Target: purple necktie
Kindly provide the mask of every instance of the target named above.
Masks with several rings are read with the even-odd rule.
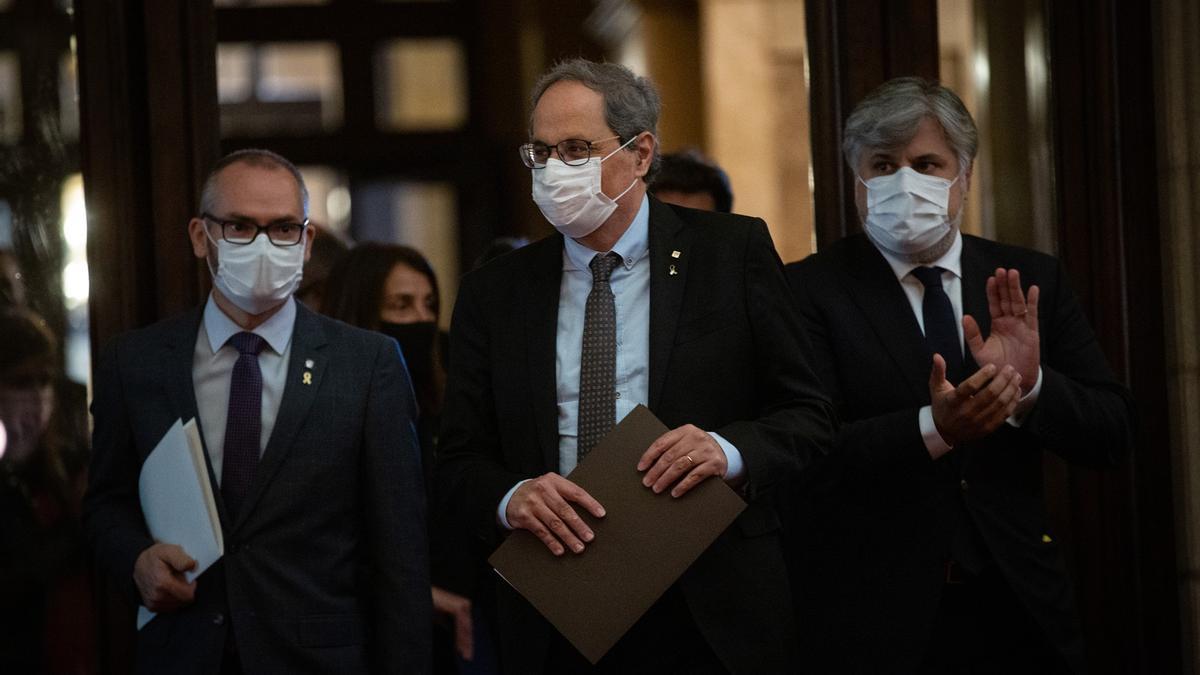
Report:
[[[258,356],[266,344],[264,338],[253,333],[241,332],[231,337],[229,342],[238,350],[239,355],[232,372],[223,455],[222,478],[221,487],[227,509],[231,517],[236,515],[252,481],[260,455],[262,379]]]

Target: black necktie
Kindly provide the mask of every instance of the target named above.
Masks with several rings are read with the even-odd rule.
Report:
[[[931,352],[942,354],[947,366],[947,379],[953,384],[961,383],[963,372],[963,354],[953,307],[942,285],[942,267],[917,267],[911,272],[924,285],[923,314],[926,342]],[[964,506],[958,514],[958,521],[951,544],[951,558],[971,573],[977,573],[983,568],[986,555],[973,525],[969,514]],[[957,473],[962,471],[962,450],[956,450],[948,456]]]
[[[962,380],[963,360],[962,347],[954,311],[952,304],[942,285],[942,267],[918,267],[912,270],[912,275],[922,283],[925,289],[922,308],[926,343],[932,353],[941,354],[947,365],[947,380],[956,385]]]
[[[265,339],[254,333],[240,332],[230,338],[230,343],[239,351],[239,356],[233,367],[223,450],[221,489],[227,509],[231,515],[236,515],[252,481],[259,460],[261,437],[261,423],[262,377],[258,357],[265,345]]]
[[[592,287],[586,301],[582,344],[578,416],[577,457],[581,461],[597,442],[615,425],[615,380],[616,348],[615,303],[609,280],[612,270],[622,260],[618,254],[596,254],[590,264],[593,275]]]

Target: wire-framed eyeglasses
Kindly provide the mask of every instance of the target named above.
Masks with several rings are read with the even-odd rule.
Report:
[[[519,152],[525,166],[532,169],[540,169],[545,167],[552,153],[556,154],[558,158],[568,166],[579,166],[587,163],[591,157],[593,146],[600,143],[620,139],[620,135],[596,140],[567,139],[553,145],[549,145],[541,142],[529,142],[519,146]]]

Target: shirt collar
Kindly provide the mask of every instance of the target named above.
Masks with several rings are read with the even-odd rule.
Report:
[[[630,225],[611,250],[621,256],[623,265],[628,271],[639,260],[648,254],[648,238],[649,198],[644,196],[638,211]],[[564,271],[590,269],[590,262],[598,252],[569,237],[564,237]]]
[[[940,267],[952,273],[961,280],[962,276],[961,268],[962,238],[961,232],[956,231],[954,240],[950,248],[940,257],[934,261],[927,263],[915,263],[901,259],[893,253],[877,245],[876,246],[895,274],[897,279],[901,281],[912,272],[915,268],[923,266]]]
[[[294,298],[289,297],[282,308],[264,322],[251,331],[264,339],[273,351],[282,355],[287,348],[292,336],[297,312]],[[233,335],[244,330],[218,307],[211,293],[204,309],[203,319],[211,350],[214,354],[224,346]]]

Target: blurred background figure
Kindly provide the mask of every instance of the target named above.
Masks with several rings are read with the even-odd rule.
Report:
[[[316,223],[310,223],[309,227],[313,235],[312,255],[304,267],[303,277],[295,297],[311,309],[320,310],[322,295],[325,283],[332,269],[348,252],[349,248],[339,237],[324,226]]]
[[[10,250],[0,250],[0,308],[15,307],[26,307],[25,286],[16,256]]]
[[[7,441],[0,446],[0,608],[0,673],[92,673],[96,667],[95,617],[80,518],[80,501],[86,481],[80,448],[72,452],[52,421],[58,416],[55,387],[60,363],[56,341],[41,318],[25,309],[0,307],[0,332],[5,342],[0,354],[0,418]]]
[[[437,278],[431,265],[419,251],[406,246],[368,242],[351,249],[333,268],[325,282],[321,311],[327,315],[359,327],[387,334],[398,341],[412,380],[420,410],[417,424],[429,500],[429,532],[435,617],[434,664],[436,673],[496,673],[489,633],[470,599],[477,570],[471,568],[467,537],[451,531],[444,518],[434,510],[431,475],[434,463],[446,373],[444,333],[439,330],[440,307]]]
[[[715,163],[692,147],[678,152],[663,155],[660,169],[649,187],[649,192],[660,201],[690,208],[727,213],[731,212],[733,197],[728,175]]]

